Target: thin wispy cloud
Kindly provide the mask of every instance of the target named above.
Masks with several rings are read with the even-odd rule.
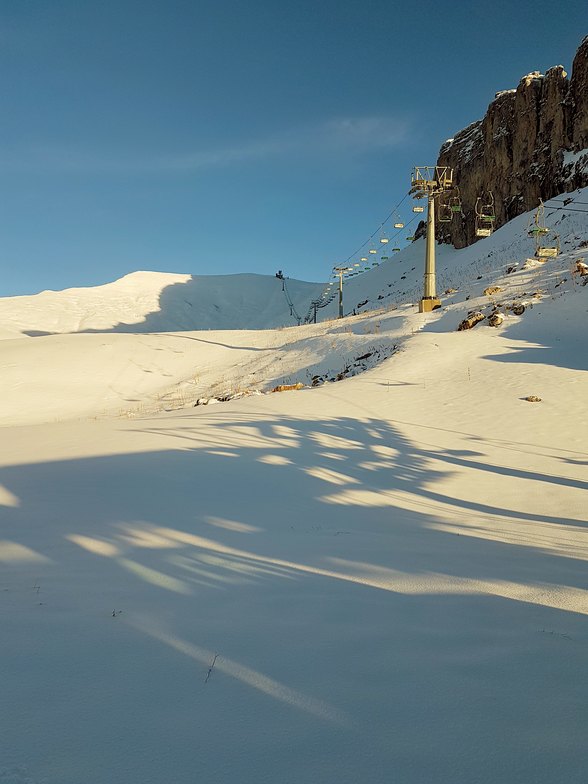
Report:
[[[281,159],[302,160],[319,158],[333,160],[343,156],[348,159],[400,146],[406,142],[409,134],[409,123],[401,119],[383,116],[336,118],[312,125],[300,126],[263,138],[251,139],[221,146],[191,150],[181,153],[167,154],[155,153],[151,156],[138,156],[133,153],[103,153],[98,151],[47,145],[30,146],[26,149],[1,150],[0,155],[0,169],[7,171],[46,171],[108,173],[172,173],[191,172],[246,163]]]
[[[376,116],[357,118],[344,118],[327,122],[324,126],[325,141],[330,144],[334,143],[342,148],[353,148],[366,151],[372,149],[378,149],[397,146],[406,140],[408,132],[408,123],[395,118]]]
[[[226,166],[240,162],[289,157],[298,159],[306,157],[347,155],[361,155],[371,152],[399,146],[406,141],[408,134],[408,122],[394,118],[372,117],[334,119],[311,126],[303,126],[288,130],[274,136],[219,148],[199,151],[191,154],[167,157],[160,160],[159,167],[180,170],[195,170],[219,166]]]

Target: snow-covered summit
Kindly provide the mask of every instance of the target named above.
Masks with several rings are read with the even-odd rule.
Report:
[[[526,84],[524,85],[529,85],[531,82],[540,80],[545,78],[545,75],[539,71],[534,71],[525,75],[521,78],[520,82]]]
[[[274,277],[252,274],[205,276],[139,271],[127,275],[113,282],[94,287],[72,288],[61,291],[43,291],[37,295],[0,298],[0,328],[7,337],[16,333],[33,335],[111,330],[119,332],[145,332],[199,329],[261,329],[296,324],[297,320],[290,310],[282,285],[286,287],[295,307],[305,312],[310,300],[322,291],[322,285],[288,280],[284,282]]]

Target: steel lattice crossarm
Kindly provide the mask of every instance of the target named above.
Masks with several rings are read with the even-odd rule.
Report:
[[[418,199],[431,195],[435,195],[453,188],[453,168],[444,166],[415,166],[412,175],[411,188],[409,192],[413,197]]]

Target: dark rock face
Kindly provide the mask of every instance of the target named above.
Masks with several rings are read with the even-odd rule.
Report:
[[[415,240],[426,237],[426,223],[423,219],[418,224],[416,229],[413,235]]]
[[[469,125],[441,147],[437,164],[454,168],[454,182],[459,186],[464,216],[455,215],[451,223],[443,224],[437,232],[439,240],[453,243],[458,249],[475,241],[475,203],[480,196],[487,203],[491,194],[494,201],[497,228],[516,216],[537,206],[540,199],[546,200],[560,193],[588,185],[588,66],[588,35],[576,52],[570,80],[562,66],[554,66],[544,75],[534,72],[522,78],[516,89],[499,92],[489,106],[484,118]]]

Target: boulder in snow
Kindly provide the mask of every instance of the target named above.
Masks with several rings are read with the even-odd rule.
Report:
[[[468,315],[466,319],[461,322],[458,327],[458,331],[461,331],[470,329],[480,322],[486,317],[479,310]]]

